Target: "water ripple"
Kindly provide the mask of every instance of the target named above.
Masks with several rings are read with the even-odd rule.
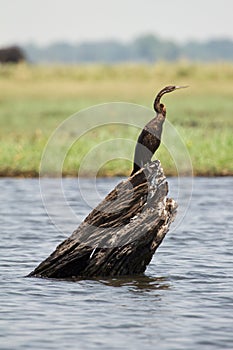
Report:
[[[233,303],[233,266],[232,261],[233,245],[232,196],[233,178],[216,178],[212,179],[196,178],[194,182],[194,191],[188,212],[179,226],[168,234],[152,261],[144,276],[104,279],[57,281],[46,279],[24,278],[39,262],[48,256],[65,237],[52,224],[44,210],[40,195],[38,180],[30,180],[0,179],[1,202],[0,273],[1,292],[0,349],[73,349],[149,349],[184,350],[208,349],[206,350],[233,349],[232,325],[233,321],[232,309]],[[77,213],[81,209],[79,220],[87,214],[90,208],[75,194],[77,184],[75,179],[66,179],[65,184],[67,200]],[[104,196],[118,179],[98,179],[99,193]],[[89,198],[91,199],[92,193],[88,180],[81,180]],[[171,194],[176,183],[175,179],[169,179]],[[48,188],[53,196],[52,179],[50,179]]]

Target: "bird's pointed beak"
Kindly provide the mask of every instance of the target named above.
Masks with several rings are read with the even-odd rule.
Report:
[[[186,85],[184,86],[175,86],[175,90],[176,89],[188,88],[189,86],[190,85]]]

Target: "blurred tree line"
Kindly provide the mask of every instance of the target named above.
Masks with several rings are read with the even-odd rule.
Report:
[[[33,63],[50,62],[71,63],[94,62],[112,63],[132,61],[135,62],[154,62],[159,60],[174,61],[180,59],[186,59],[194,61],[210,61],[225,60],[229,61],[233,60],[233,41],[226,39],[215,39],[204,42],[200,42],[194,41],[183,44],[178,44],[169,40],[163,40],[153,35],[143,35],[129,42],[125,43],[115,40],[85,42],[77,44],[73,44],[65,42],[59,42],[43,47],[33,44],[29,44],[22,47],[23,50],[28,60]]]

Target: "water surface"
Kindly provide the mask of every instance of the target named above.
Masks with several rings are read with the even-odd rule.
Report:
[[[180,215],[156,253],[144,276],[112,279],[83,280],[76,282],[49,280],[23,277],[52,252],[58,243],[71,234],[71,230],[89,213],[91,207],[119,181],[119,179],[97,179],[98,197],[93,189],[93,182],[87,179],[81,181],[85,199],[77,190],[77,179],[64,179],[64,191],[67,201],[76,215],[71,221],[62,215],[53,185],[55,180],[51,179],[44,179],[56,209],[52,220],[59,221],[58,225],[54,226],[42,203],[38,179],[0,179],[1,211],[0,261],[0,303],[1,307],[0,328],[0,349],[124,349],[165,349],[169,350],[224,349],[233,349],[233,244],[232,197],[233,178],[195,178],[192,198],[188,209],[187,204],[189,199],[191,183],[189,179],[180,179],[181,190],[179,195]],[[177,179],[169,179],[171,194],[177,196]],[[67,232],[59,231],[60,223],[67,228]]]

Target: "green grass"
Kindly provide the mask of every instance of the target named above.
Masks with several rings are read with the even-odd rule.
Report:
[[[16,66],[0,66],[0,176],[38,176],[42,154],[51,135],[58,126],[71,115],[93,105],[117,101],[134,103],[151,108],[154,97],[158,90],[169,84],[190,85],[189,89],[177,91],[162,98],[167,108],[167,119],[176,128],[190,155],[194,174],[211,176],[222,175],[233,175],[233,163],[232,158],[233,140],[232,136],[233,124],[232,112],[233,108],[233,65],[221,63],[217,64],[192,64],[185,62],[170,64],[161,62],[155,65],[140,65],[130,64],[112,66],[100,65],[58,66],[31,66],[23,64]],[[130,171],[134,148],[134,143],[127,144],[123,141],[115,144],[113,140],[118,138],[136,140],[139,132],[135,127],[125,127],[114,125],[96,128],[86,133],[71,146],[70,142],[78,130],[89,130],[98,118],[95,109],[86,112],[82,112],[73,129],[62,130],[56,143],[50,146],[52,157],[46,165],[46,175],[56,175],[59,170],[65,175],[76,175],[79,168],[83,176],[91,176],[96,174],[100,176],[127,175]],[[165,145],[161,145],[157,155],[161,161],[166,175],[177,175],[176,162],[166,148],[166,141],[171,136],[166,134],[165,127],[163,138]],[[115,115],[113,120],[136,122],[145,123],[149,120],[147,113],[141,118],[134,115]],[[60,154],[64,154],[63,164],[57,169],[57,160]],[[108,114],[111,122],[111,114],[115,112],[109,109]],[[179,167],[178,171],[185,173],[185,169]],[[94,151],[99,144],[104,146]],[[174,138],[174,148],[177,146]]]

